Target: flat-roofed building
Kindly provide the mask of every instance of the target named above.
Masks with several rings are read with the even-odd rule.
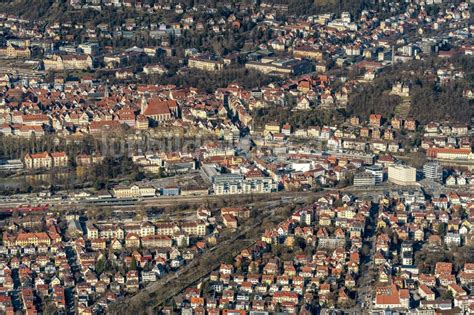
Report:
[[[438,162],[432,161],[433,162],[428,162],[423,165],[423,173],[425,178],[441,181],[443,176],[443,171],[442,167]]]
[[[370,174],[374,175],[376,184],[379,184],[383,182],[384,175],[384,171],[382,166],[378,165],[374,165],[366,167],[366,172]]]
[[[416,183],[416,169],[412,167],[405,165],[392,165],[388,167],[388,180],[393,183],[399,185],[415,185]]]
[[[372,174],[368,173],[364,172],[366,173],[359,173],[354,176],[354,183],[353,181],[354,186],[374,186],[376,183],[376,177]]]

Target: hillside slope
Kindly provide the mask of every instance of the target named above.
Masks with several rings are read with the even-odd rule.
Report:
[[[404,115],[416,118],[419,122],[424,123],[435,121],[449,120],[467,124],[474,115],[474,101],[463,97],[463,91],[471,86],[474,75],[474,68],[471,56],[462,56],[447,60],[435,58],[424,61],[414,61],[410,63],[395,66],[394,68],[385,70],[381,75],[371,83],[364,86],[358,91],[354,93],[350,99],[348,110],[350,114],[366,117],[373,113],[379,113],[386,117],[390,117],[400,114],[400,103],[409,101],[410,105]],[[464,78],[459,78],[442,83],[436,73],[437,69],[452,66],[455,70],[464,73]],[[408,100],[389,93],[392,87],[397,82],[402,82],[411,86],[410,95]]]

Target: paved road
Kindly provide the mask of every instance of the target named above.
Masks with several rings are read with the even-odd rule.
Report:
[[[360,269],[360,277],[357,282],[357,303],[365,310],[370,311],[372,307],[374,295],[373,285],[376,281],[376,277],[374,259],[376,244],[375,226],[372,227],[374,228],[367,234],[364,243],[370,246],[369,256],[362,258]],[[378,207],[371,210],[371,217],[374,225],[377,219],[379,211]]]
[[[200,281],[209,275],[214,270],[218,268],[220,264],[229,254],[229,245],[232,249],[231,256],[236,256],[242,249],[250,247],[263,232],[264,228],[262,225],[264,219],[270,217],[284,219],[281,213],[280,214],[273,203],[264,210],[259,210],[257,217],[253,219],[252,224],[243,228],[236,233],[222,240],[214,247],[207,251],[192,263],[183,267],[175,273],[169,274],[163,278],[151,284],[132,297],[127,298],[110,307],[109,312],[112,314],[128,314],[132,310],[143,313],[146,307],[148,313],[156,313],[155,310],[168,300],[177,295],[188,287]],[[204,270],[197,268],[203,261],[211,262],[210,266]],[[252,240],[240,238],[245,236],[250,232],[258,236]],[[298,198],[285,199],[281,197],[283,202],[291,202]],[[314,196],[323,196],[326,192],[311,193]],[[143,305],[144,301],[148,304]]]
[[[221,262],[229,253],[228,247],[231,243],[234,249],[231,256],[234,256],[243,249],[248,247],[256,241],[251,239],[251,242],[241,242],[240,237],[244,236],[250,231],[256,232],[259,237],[263,231],[262,222],[265,217],[280,217],[276,208],[273,206],[259,212],[259,216],[255,218],[252,225],[246,227],[227,239],[223,240],[213,248],[205,253],[194,262],[189,265],[182,267],[178,272],[168,275],[156,282],[151,284],[134,296],[130,297],[111,306],[110,313],[115,314],[123,314],[124,309],[130,310],[130,309],[143,311],[145,307],[142,301],[147,301],[152,304],[146,305],[149,313],[155,313],[156,308],[188,287],[200,281],[210,274],[211,271],[217,269]],[[316,193],[303,193],[287,192],[270,194],[273,196],[279,196],[282,202],[294,202],[304,196],[318,197],[324,195],[327,191],[323,191]],[[365,301],[366,303],[372,300],[371,291],[370,278],[366,275],[360,280],[368,290],[359,293],[359,301]],[[213,261],[212,265],[205,271],[197,272],[196,267],[202,262],[208,260]],[[373,261],[373,257],[375,246],[375,238],[373,235],[369,240],[372,244],[370,257],[367,261]],[[365,190],[376,194],[381,191],[387,189],[384,187],[378,188],[373,188]],[[360,310],[357,308],[352,310],[354,314],[360,314]],[[172,289],[167,288],[166,285],[173,283]],[[368,265],[362,270],[368,270]]]

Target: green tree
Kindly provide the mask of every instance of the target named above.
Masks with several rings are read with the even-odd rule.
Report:
[[[104,257],[102,257],[96,262],[95,267],[95,269],[98,274],[100,274],[104,271],[106,266],[106,262]]]

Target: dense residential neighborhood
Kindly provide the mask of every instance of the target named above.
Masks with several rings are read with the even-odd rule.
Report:
[[[0,292],[0,314],[388,314],[474,314],[474,80],[473,1],[419,0],[395,1],[333,1],[83,0],[39,1],[0,1]]]
[[[231,264],[221,264],[219,269],[212,273],[201,287],[188,289],[184,292],[182,305],[183,309],[218,314],[220,309],[230,308],[236,312],[249,311],[263,311],[313,314],[318,307],[348,309],[357,305],[364,310],[379,311],[394,309],[405,312],[416,307],[415,313],[439,309],[457,313],[472,312],[472,298],[468,293],[472,279],[472,255],[461,256],[454,263],[445,261],[442,246],[459,249],[472,246],[472,234],[467,226],[472,219],[472,193],[464,196],[464,203],[459,199],[449,200],[446,207],[435,206],[436,200],[427,201],[420,195],[414,199],[407,190],[400,194],[381,195],[377,203],[355,199],[350,195],[328,193],[308,208],[297,209],[289,219],[266,231],[254,245],[241,251]],[[359,294],[365,290],[359,286],[370,282],[374,290],[367,295]],[[455,209],[460,209],[464,206],[468,206],[469,214],[459,214]],[[367,231],[368,223],[375,225],[375,231]]]

